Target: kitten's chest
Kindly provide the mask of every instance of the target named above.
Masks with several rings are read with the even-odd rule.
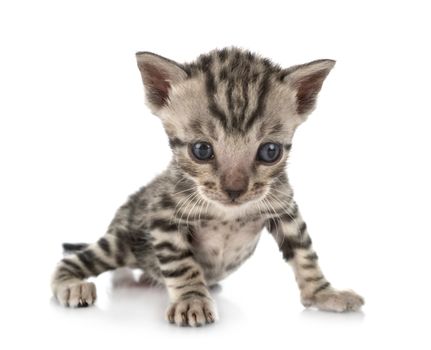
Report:
[[[202,223],[193,234],[192,245],[195,257],[204,270],[208,284],[214,284],[232,272],[244,262],[253,253],[260,236],[260,233],[263,227],[263,220],[260,219],[255,221],[236,220],[230,221],[224,221],[212,220]]]

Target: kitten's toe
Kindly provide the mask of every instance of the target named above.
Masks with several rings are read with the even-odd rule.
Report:
[[[307,298],[303,299],[303,303],[306,307],[310,306],[314,306],[320,310],[327,311],[339,312],[358,311],[364,303],[364,299],[359,295],[353,291],[350,290],[340,291],[333,289],[330,289],[319,292],[311,298]]]
[[[181,326],[187,326],[198,327],[215,322],[216,318],[216,309],[213,301],[207,298],[188,298],[190,299],[181,300],[170,305],[165,316],[169,322]]]
[[[96,288],[93,282],[84,282],[80,282],[57,287],[56,297],[60,304],[64,306],[75,307],[86,307],[94,304],[96,297]]]

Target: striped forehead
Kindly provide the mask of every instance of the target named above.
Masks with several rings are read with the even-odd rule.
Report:
[[[267,97],[273,83],[280,74],[281,68],[272,64],[269,60],[261,58],[251,53],[232,49],[217,51],[202,56],[194,63],[184,66],[190,78],[203,79],[203,84],[208,110],[215,123],[219,125],[225,132],[246,134],[265,113]]]

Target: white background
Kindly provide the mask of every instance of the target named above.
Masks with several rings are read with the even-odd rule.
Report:
[[[429,218],[430,200],[430,61],[429,44],[431,28],[426,2],[382,2],[282,1],[244,2],[220,1],[184,1],[115,1],[2,1],[0,5],[0,109],[1,308],[0,345],[2,349],[28,348],[67,349],[111,348],[168,349],[252,347],[303,349],[430,348],[430,222]],[[94,241],[103,234],[114,213],[129,194],[161,172],[170,160],[170,151],[160,123],[145,107],[143,89],[133,53],[149,50],[181,62],[192,60],[201,53],[232,44],[254,50],[285,66],[322,58],[336,58],[337,64],[324,85],[317,109],[296,134],[288,171],[325,274],[335,286],[354,289],[367,299],[363,312],[355,314],[332,314],[302,309],[292,272],[282,259],[272,238],[265,232],[254,256],[236,273],[227,279],[214,294],[219,307],[220,322],[202,329],[175,328],[163,320],[167,299],[163,290],[132,287],[112,288],[110,274],[96,279],[100,302],[93,309],[65,310],[52,301],[48,282],[56,262],[61,258],[61,242]]]

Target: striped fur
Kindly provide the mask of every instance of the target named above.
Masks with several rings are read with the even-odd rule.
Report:
[[[284,169],[290,151],[294,131],[313,109],[319,91],[325,78],[335,63],[330,60],[321,60],[286,69],[254,54],[234,48],[213,51],[188,64],[180,64],[149,52],[137,53],[138,64],[144,83],[148,104],[154,114],[160,117],[167,132],[174,157],[168,169],[149,184],[137,192],[118,210],[105,235],[93,244],[64,245],[64,249],[69,252],[57,265],[52,282],[53,293],[62,305],[74,307],[91,305],[96,300],[95,284],[85,281],[88,277],[121,267],[139,268],[144,270],[147,279],[166,286],[171,302],[167,312],[167,320],[178,325],[198,326],[214,322],[217,316],[215,306],[208,288],[234,271],[253,254],[264,226],[275,237],[284,259],[292,265],[299,285],[303,304],[333,311],[355,310],[363,304],[362,298],[352,292],[336,291],[325,278],[319,266],[306,225],[293,198],[293,194]],[[256,158],[260,145],[268,142],[280,145],[280,155],[273,163],[267,164]],[[215,155],[208,161],[197,160],[191,153],[191,145],[197,141],[210,143]],[[233,198],[228,192],[241,186],[241,194]]]

